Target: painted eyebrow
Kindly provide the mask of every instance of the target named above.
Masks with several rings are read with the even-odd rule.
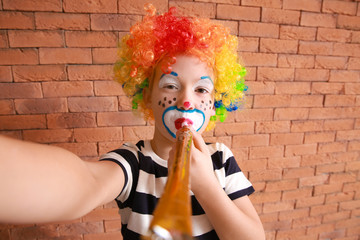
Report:
[[[200,80],[201,79],[209,79],[213,85],[213,81],[210,76],[201,76]]]
[[[171,75],[172,75],[176,77],[178,76],[178,73],[172,71],[170,74]],[[160,79],[163,78],[165,75],[169,75],[167,74],[162,74],[160,78]]]

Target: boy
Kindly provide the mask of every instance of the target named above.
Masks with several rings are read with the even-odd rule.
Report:
[[[0,190],[4,195],[0,200],[0,222],[29,223],[57,221],[73,219],[84,215],[96,207],[116,199],[119,206],[122,220],[122,233],[124,239],[138,239],[147,232],[157,200],[161,195],[167,179],[167,167],[170,154],[173,149],[176,132],[185,121],[192,129],[194,143],[192,147],[190,179],[191,185],[193,235],[198,239],[264,239],[264,232],[258,216],[247,195],[254,191],[251,184],[241,172],[230,150],[222,144],[206,144],[201,136],[202,132],[212,127],[217,119],[223,121],[226,117],[226,112],[236,110],[242,103],[244,87],[243,76],[243,68],[237,63],[236,50],[236,38],[230,35],[226,29],[203,19],[192,19],[175,16],[173,8],[163,15],[155,15],[155,9],[149,4],[148,15],[131,29],[131,35],[124,38],[119,50],[119,60],[115,68],[116,79],[120,82],[133,103],[133,108],[142,111],[147,120],[154,120],[155,130],[152,141],[140,141],[136,144],[125,144],[120,148],[104,155],[100,162],[86,162],[69,152],[62,149],[0,137],[0,146],[7,150],[0,154]]]

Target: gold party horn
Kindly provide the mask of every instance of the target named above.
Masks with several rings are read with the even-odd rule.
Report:
[[[189,180],[190,160],[190,156],[192,144],[192,134],[188,126],[184,126],[176,132],[176,149],[173,163],[171,167],[163,195],[161,197],[153,214],[153,218],[150,224],[149,231],[149,236],[143,237],[143,239],[150,240],[187,240],[192,239],[191,208]]]

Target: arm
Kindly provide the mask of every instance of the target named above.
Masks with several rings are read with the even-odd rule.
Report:
[[[198,133],[194,133],[194,148],[192,149],[191,182],[191,186],[192,190],[220,238],[221,239],[234,239],[234,237],[244,239],[265,239],[265,236],[261,221],[251,202],[247,196],[242,197],[232,201],[227,195],[219,183],[214,174],[210,155],[206,146],[202,138]]]
[[[124,182],[124,175],[121,169],[113,163],[105,161],[101,162],[89,162],[83,161],[75,155],[70,152],[60,148],[56,147],[21,141],[0,136],[0,191],[2,195],[0,199],[0,222],[23,223],[35,223],[68,220],[80,217],[86,214],[99,205],[106,203],[114,199],[121,190]]]

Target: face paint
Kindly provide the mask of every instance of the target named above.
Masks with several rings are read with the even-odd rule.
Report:
[[[167,108],[164,112],[162,116],[163,123],[165,127],[171,136],[175,138],[177,130],[181,128],[184,124],[191,125],[192,125],[195,130],[198,131],[201,129],[204,124],[205,120],[205,114],[201,111],[197,109],[189,110],[184,110],[180,109],[175,106],[174,106]]]

